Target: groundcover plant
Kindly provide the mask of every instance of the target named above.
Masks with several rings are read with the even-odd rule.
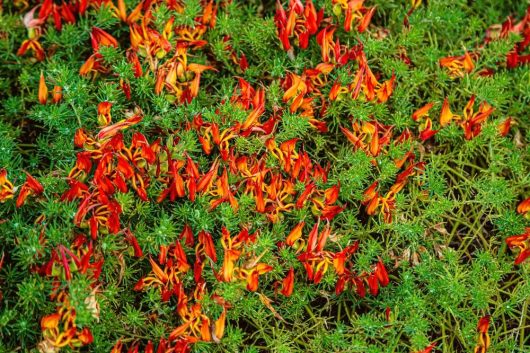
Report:
[[[124,352],[135,353],[206,352],[448,352],[530,352],[530,149],[528,130],[530,119],[530,10],[526,1],[248,0],[3,0],[0,12],[0,352]]]

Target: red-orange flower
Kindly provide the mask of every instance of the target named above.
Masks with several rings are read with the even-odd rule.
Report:
[[[33,195],[40,195],[44,190],[42,184],[34,178],[28,173],[26,171],[26,180],[20,189],[19,195],[16,202],[16,207],[21,207],[25,202],[28,196]]]
[[[63,96],[62,87],[55,85],[52,92],[52,102],[54,103],[58,103],[61,101]]]
[[[412,119],[415,121],[419,121],[419,119],[425,117],[423,116],[428,116],[428,113],[430,109],[434,106],[434,103],[431,102],[416,110],[412,115]]]
[[[420,125],[420,134],[419,136],[422,141],[425,141],[429,139],[435,135],[439,130],[433,130],[432,127],[432,122],[431,118],[426,117],[424,123]]]
[[[97,112],[98,110],[98,114],[97,121],[98,119],[98,124],[102,127],[108,126],[112,121],[111,115],[111,111],[112,103],[110,102],[104,101],[106,102],[100,102],[98,105]]]
[[[305,8],[300,0],[290,0],[287,12],[278,0],[276,6],[275,22],[278,30],[278,35],[284,50],[291,50],[291,40],[295,40],[296,45],[303,49],[307,48],[309,41],[309,37],[317,32],[318,28],[323,17],[323,8],[317,13],[312,0],[306,0]]]
[[[287,276],[283,279],[282,283],[282,287],[280,291],[280,293],[287,297],[289,297],[292,295],[294,287],[294,269],[295,268],[291,267],[288,272]]]
[[[26,52],[30,51],[34,52],[35,58],[39,61],[43,61],[45,58],[45,54],[44,50],[42,46],[38,41],[37,39],[28,39],[24,41],[23,42],[20,48],[18,49],[17,54],[18,56],[22,56],[26,54]]]
[[[354,24],[357,24],[357,29],[359,33],[364,32],[368,26],[375,11],[375,7],[368,8],[364,6],[364,0],[333,0],[332,3],[334,5],[333,10],[336,15],[340,16],[344,10],[345,11],[344,30],[348,32],[353,28]]]
[[[467,140],[470,140],[478,135],[481,131],[482,125],[492,113],[494,109],[491,105],[486,102],[481,103],[477,112],[474,112],[475,95],[473,95],[470,100],[465,107],[462,121],[460,124],[464,131],[464,135]]]
[[[141,12],[144,4],[141,2],[131,11],[129,15],[127,15],[127,8],[124,0],[118,0],[118,3],[116,7],[112,2],[107,3],[113,10],[116,17],[122,21],[130,24],[135,22],[140,19],[142,14]]]
[[[475,345],[474,353],[486,353],[490,345],[490,338],[488,333],[488,329],[490,324],[490,316],[486,315],[480,319],[477,326],[478,336],[478,341],[476,347]]]
[[[256,234],[250,235],[247,229],[243,229],[239,234],[233,237],[230,236],[230,232],[224,227],[222,229],[222,237],[221,242],[224,249],[224,256],[223,265],[221,269],[221,276],[222,280],[228,282],[232,281],[234,277],[234,273],[237,269],[235,262],[246,253],[242,245],[255,241],[256,237]]]
[[[41,319],[41,328],[43,337],[43,341],[38,344],[41,350],[47,349],[55,351],[67,346],[73,349],[92,343],[93,337],[91,332],[87,326],[82,329],[76,326],[76,311],[70,304],[69,298],[65,292],[61,292],[57,297],[59,305],[56,313],[45,316]]]
[[[216,185],[216,189],[210,191],[210,194],[218,199],[211,200],[210,205],[210,210],[214,209],[224,202],[228,202],[235,212],[238,208],[238,203],[233,194],[230,187],[228,180],[228,174],[226,169],[224,169],[222,176],[217,180]]]
[[[429,111],[434,105],[434,103],[429,103],[416,110],[412,115],[412,120],[417,121],[424,120],[424,122],[420,124],[419,129],[420,133],[419,136],[422,141],[425,141],[435,135],[439,130],[432,130],[432,121],[429,115]]]
[[[156,72],[155,93],[160,95],[163,90],[168,91],[174,97],[177,102],[190,102],[198,95],[201,75],[205,70],[216,70],[211,66],[203,65],[194,63],[188,64],[187,55],[187,47],[186,43],[177,44],[175,56],[157,68]]]
[[[506,238],[506,243],[511,249],[518,248],[520,251],[515,261],[515,265],[518,265],[524,262],[528,258],[530,257],[530,227],[525,228],[525,233],[518,235],[513,236]]]
[[[286,239],[285,243],[289,246],[293,246],[299,239],[301,239],[303,227],[304,227],[305,223],[306,222],[302,221],[294,228],[291,231]]]
[[[392,135],[393,126],[385,126],[375,120],[371,122],[362,122],[352,121],[352,131],[345,128],[341,127],[342,132],[343,132],[348,140],[353,144],[355,149],[361,149],[369,156],[376,157],[381,153],[382,149],[390,144]]]
[[[462,118],[461,117],[452,113],[449,106],[449,102],[447,98],[447,96],[444,100],[441,111],[440,116],[440,125],[443,127],[449,124],[451,121],[455,120],[459,120]]]
[[[509,132],[511,127],[514,123],[514,119],[511,117],[506,117],[502,122],[498,124],[497,128],[499,132],[500,135],[504,137],[508,135]]]
[[[517,207],[517,212],[524,215],[528,214],[530,211],[530,197],[520,202]],[[1,180],[0,182],[1,184]]]
[[[470,54],[466,51],[464,55],[460,56],[452,56],[443,58],[439,60],[440,66],[447,68],[451,77],[463,77],[467,73],[471,73],[475,66],[472,59]]]
[[[91,42],[94,53],[89,57],[81,67],[79,72],[83,77],[91,72],[107,72],[108,68],[104,66],[103,58],[99,51],[100,47],[118,47],[119,45],[116,39],[111,35],[105,31],[97,27],[93,27],[91,33]]]
[[[430,344],[425,348],[420,351],[414,352],[417,353],[431,353],[436,346],[438,344],[435,342],[433,342]]]
[[[128,118],[120,120],[120,121],[112,125],[106,126],[100,130],[97,136],[99,140],[109,139],[114,136],[120,131],[125,129],[142,121],[143,117],[144,116],[140,113],[135,114]],[[110,118],[110,112],[109,115]]]
[[[90,35],[91,39],[91,43],[95,52],[99,51],[99,48],[107,46],[118,47],[119,45],[116,39],[111,35],[107,32],[97,27],[93,27]]]
[[[0,202],[3,203],[8,200],[13,198],[14,196],[14,185],[8,180],[7,175],[7,170],[3,168],[1,169],[0,170]]]
[[[254,265],[257,259],[255,259],[251,266],[247,266],[247,268],[238,268],[237,271],[239,277],[246,280],[247,287],[246,285],[247,290],[254,292],[258,289],[259,281],[259,276],[269,272],[273,270],[273,267],[267,264],[263,263],[258,263]]]

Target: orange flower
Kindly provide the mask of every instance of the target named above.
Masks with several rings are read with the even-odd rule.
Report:
[[[175,56],[157,68],[156,73],[155,93],[160,94],[164,89],[173,95],[176,101],[190,103],[194,97],[198,96],[201,74],[207,70],[215,70],[215,67],[197,64],[188,64],[187,59],[187,49],[188,47],[186,43],[178,43],[177,46]]]
[[[375,12],[376,7],[375,6],[368,9],[367,10],[363,15],[357,28],[358,32],[361,33],[365,31],[370,23],[371,19],[373,16]]]
[[[334,50],[334,41],[333,36],[336,29],[332,26],[328,26],[323,29],[317,34],[317,43],[321,48],[321,52],[322,60],[325,64],[331,59],[331,55]]]
[[[90,330],[86,327],[82,329],[81,333],[78,334],[78,338],[81,344],[83,345],[87,345],[93,342],[93,336]]]
[[[208,43],[206,40],[201,39],[204,34],[206,33],[207,27],[201,24],[193,26],[180,25],[175,28],[175,32],[177,36],[177,41],[180,43],[185,43],[189,46],[193,48],[197,49],[202,47]]]
[[[374,215],[379,204],[379,192],[377,191],[378,187],[378,181],[376,181],[370,185],[365,191],[363,194],[363,199],[362,204],[367,205],[368,205],[366,211],[368,215]]]
[[[57,86],[54,86],[52,94],[52,102],[55,103],[59,103],[62,99],[63,94],[62,93],[62,87],[55,85]]]
[[[12,183],[8,180],[7,175],[7,170],[3,168],[1,169],[0,170],[0,202],[3,203],[8,200],[13,198],[14,196],[14,187]]]
[[[177,312],[183,322],[180,326],[176,328],[170,333],[169,338],[168,345],[175,345],[175,351],[182,352],[189,352],[189,344],[201,341],[208,342],[213,341],[219,343],[221,338],[224,336],[224,331],[226,323],[226,304],[221,297],[215,295],[211,296],[214,301],[223,306],[223,310],[220,316],[212,324],[212,320],[203,312],[200,302],[203,296],[203,291],[202,287],[198,287],[194,293],[193,298],[189,298],[181,288],[179,291],[179,300],[177,306]],[[166,341],[161,341],[158,349],[166,351]],[[188,305],[189,299],[194,299],[195,303]]]
[[[357,0],[353,1],[347,0],[333,0],[332,3],[334,5],[333,12],[338,16],[342,15],[342,11],[345,11],[344,31],[350,32],[353,27],[355,21],[358,25],[357,29],[359,33],[364,32],[368,26],[375,11],[375,7],[369,8],[364,7],[364,0]]]
[[[234,211],[238,211],[238,203],[230,189],[230,186],[228,180],[228,174],[226,169],[224,169],[222,176],[217,180],[216,185],[217,188],[209,192],[213,197],[218,197],[217,200],[210,200],[210,210],[214,209],[224,202],[228,202]]]
[[[372,273],[368,275],[367,280],[369,288],[371,294],[375,296],[379,293],[379,285],[384,287],[389,284],[389,280],[387,272],[385,267],[381,259],[380,259],[378,263],[376,264],[374,269]]]
[[[530,212],[530,197],[519,203],[519,204],[517,207],[517,212],[521,214],[525,215]],[[1,184],[1,178],[0,180],[0,186]]]
[[[222,278],[224,281],[229,282],[232,280],[235,268],[235,263],[243,253],[240,249],[244,242],[248,241],[248,230],[244,229],[238,235],[233,238],[231,238],[228,230],[224,226],[222,229],[222,237],[221,241],[222,245],[225,250],[223,264],[222,269],[221,267]]]
[[[254,292],[258,289],[259,281],[259,276],[263,274],[267,273],[273,270],[273,267],[267,264],[263,263],[257,263],[255,266],[249,269],[239,269],[239,277],[246,280],[247,286],[247,290]]]
[[[302,104],[304,95],[308,92],[308,88],[306,84],[304,79],[300,76],[293,73],[288,73],[286,79],[285,84],[286,88],[285,92],[283,96],[283,102],[287,102],[293,98],[294,98],[291,105],[290,110],[292,112],[296,111]]]
[[[292,246],[300,239],[302,235],[302,231],[305,224],[305,222],[301,221],[296,227],[292,229],[285,241],[288,246]]]
[[[384,222],[387,223],[391,223],[392,221],[392,213],[395,209],[395,194],[391,191],[389,191],[384,197],[380,197],[379,200],[379,205],[381,208],[380,212],[383,214]]]
[[[72,348],[80,347],[92,343],[93,337],[88,327],[81,329],[77,327],[75,322],[76,316],[75,310],[70,304],[69,299],[64,292],[60,292],[57,297],[59,305],[56,313],[45,316],[41,320],[41,327],[44,340],[39,345],[39,347],[46,347],[53,350],[54,352],[66,346]]]
[[[114,11],[116,17],[122,21],[130,24],[137,21],[141,16],[141,12],[143,3],[141,2],[133,9],[129,15],[127,15],[127,8],[124,0],[118,0],[118,4],[117,8],[112,2],[108,3]]]
[[[396,78],[394,72],[391,77],[391,78],[383,83],[379,82],[369,67],[365,56],[362,52],[357,58],[359,64],[359,68],[352,82],[349,87],[353,99],[358,99],[360,92],[362,91],[366,100],[371,101],[377,98],[377,103],[383,103],[387,101],[392,93],[394,84]]]
[[[119,339],[113,347],[110,353],[121,353],[123,348],[123,344],[120,339]]]
[[[212,338],[214,342],[220,342],[220,340],[224,335],[225,326],[226,318],[226,310],[224,307],[223,310],[221,314],[218,319],[214,322],[214,328],[212,334]]]
[[[344,86],[341,86],[339,82],[335,82],[331,88],[328,97],[331,101],[340,100],[342,96],[343,95],[349,92],[348,88]]]
[[[436,346],[437,344],[434,342],[433,342],[426,347],[427,348],[420,350],[422,351],[418,351],[415,353],[431,353]],[[419,0],[420,5],[421,4],[421,0]]]
[[[298,256],[299,261],[301,261],[307,273],[308,279],[312,281],[316,284],[320,282],[330,266],[333,262],[333,253],[324,250],[325,245],[331,233],[329,223],[327,223],[322,232],[318,232],[320,222],[320,218],[312,229],[308,237],[307,244],[304,252]]]
[[[95,52],[98,52],[100,47],[111,46],[117,48],[119,45],[116,39],[111,35],[105,31],[97,27],[93,27],[90,35],[91,39],[91,43],[93,48]]]
[[[477,112],[474,112],[473,108],[475,101],[475,96],[473,95],[470,100],[467,104],[464,110],[463,119],[460,125],[464,131],[464,135],[467,140],[470,140],[478,135],[481,131],[482,125],[492,113],[494,110],[494,108],[486,102],[481,103]]]
[[[152,19],[152,15],[142,17],[141,25],[134,23],[131,24],[130,29],[130,40],[132,49],[137,52],[140,57],[147,57],[150,61],[150,65],[153,70],[154,68],[152,61],[156,58],[161,59],[167,55],[171,50],[171,44],[169,41],[173,33],[172,29],[174,21],[174,17],[171,17],[165,25],[162,33],[148,26]]]
[[[347,258],[357,251],[359,243],[357,242],[356,242],[352,245],[348,246],[341,251],[334,254],[333,265],[335,269],[335,272],[340,276],[344,274],[345,274],[346,270],[346,262]]]
[[[44,330],[51,329],[55,329],[59,326],[59,322],[62,316],[58,313],[54,313],[43,317],[41,320],[41,329]]]
[[[48,96],[48,89],[45,82],[44,76],[42,70],[41,73],[39,82],[38,99],[40,104],[46,104]]]
[[[109,102],[104,101],[106,102],[100,102],[98,105],[97,112],[98,110],[98,114],[97,121],[98,119],[98,124],[102,127],[108,126],[112,121],[111,114],[111,110],[112,104],[113,103]]]
[[[440,66],[447,68],[451,77],[463,77],[467,73],[471,73],[475,66],[472,59],[470,54],[466,51],[464,55],[460,56],[452,56],[443,58],[439,60]]]
[[[287,297],[289,297],[292,295],[294,287],[294,269],[295,268],[291,267],[288,272],[287,276],[283,279],[282,284],[282,288],[280,291],[280,293]]]
[[[447,98],[447,96],[444,100],[441,111],[440,116],[440,125],[443,127],[449,124],[451,121],[455,120],[459,120],[462,118],[461,117],[452,113],[449,106],[449,102]]]
[[[74,224],[84,228],[89,228],[92,238],[96,240],[100,227],[105,233],[109,232],[115,234],[119,232],[120,228],[120,224],[119,215],[121,214],[122,210],[120,206],[116,200],[105,197],[100,197],[100,191],[89,194],[83,193],[82,196],[83,197],[82,201],[79,205],[78,210],[74,217]],[[114,187],[107,177],[106,182],[111,185],[103,185],[100,187],[112,187],[110,191],[114,192]]]
[[[375,120],[372,122],[363,122],[359,123],[355,120],[352,124],[352,131],[342,127],[340,128],[349,141],[353,144],[355,149],[361,149],[369,156],[376,157],[381,153],[382,147],[386,146],[390,143],[392,134],[392,126],[386,126],[379,123],[379,122]]]
[[[375,90],[378,102],[383,103],[387,102],[393,91],[394,84],[396,77],[394,73],[392,73],[392,75],[390,79],[382,83],[378,83],[376,86]]]
[[[211,236],[209,232],[204,231],[200,231],[198,235],[198,244],[196,247],[196,252],[204,254],[214,262],[217,262],[217,256],[214,244]]]
[[[507,118],[502,121],[502,122],[498,124],[497,128],[499,132],[500,135],[504,137],[508,135],[509,132],[511,127],[514,123],[514,119],[511,117],[507,117]]]
[[[520,252],[515,261],[515,265],[519,265],[525,261],[526,259],[530,257],[530,227],[525,228],[525,233],[518,235],[513,236],[506,238],[506,243],[511,249],[515,248],[519,248]]]
[[[100,130],[97,136],[98,140],[104,140],[109,139],[114,136],[120,131],[125,129],[142,121],[143,119],[143,114],[139,113],[125,119],[124,119],[112,125],[106,126]],[[110,117],[110,112],[109,115]]]
[[[152,286],[159,289],[162,297],[162,301],[168,301],[171,297],[173,295],[179,296],[179,292],[182,283],[181,276],[189,271],[191,268],[187,260],[186,255],[179,241],[177,241],[170,246],[161,246],[160,250],[159,261],[163,268],[158,265],[151,257],[149,260],[152,270],[152,274],[142,278],[136,283],[134,289],[138,291],[142,290],[147,287]]]
[[[422,141],[425,141],[435,135],[439,130],[432,130],[432,121],[429,115],[429,110],[433,107],[434,103],[429,103],[416,110],[412,115],[412,120],[417,121],[424,120],[424,122],[420,124],[419,128],[420,134],[419,136]]]
[[[423,116],[428,116],[428,113],[430,109],[434,106],[434,103],[431,102],[418,109],[412,114],[412,118],[414,121],[418,121],[419,119],[425,117]]]
[[[93,49],[94,53],[89,57],[81,67],[79,73],[83,77],[91,72],[102,72],[104,73],[110,70],[106,67],[105,67],[102,55],[99,52],[99,48],[109,46],[117,48],[119,45],[117,41],[113,36],[101,29],[93,26],[91,33],[91,42]]]

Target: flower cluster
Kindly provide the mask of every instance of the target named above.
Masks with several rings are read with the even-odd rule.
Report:
[[[486,102],[482,102],[479,106],[478,111],[474,112],[475,101],[476,97],[472,96],[464,108],[462,116],[452,113],[450,108],[448,99],[445,97],[441,110],[439,119],[440,127],[445,127],[457,120],[459,126],[463,129],[465,139],[470,140],[476,137],[482,131],[482,126],[495,109]],[[430,110],[434,105],[434,103],[429,103],[414,112],[411,118],[415,121],[425,120],[420,126],[419,138],[423,141],[427,140],[435,135],[439,130],[432,130],[432,120],[428,115]],[[508,124],[498,131],[502,135],[506,135],[511,124],[508,119],[504,122]]]

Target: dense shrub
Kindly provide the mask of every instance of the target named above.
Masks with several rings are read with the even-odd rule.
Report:
[[[389,352],[530,352],[530,188],[528,129],[530,110],[530,11],[524,1],[478,1],[294,0],[284,1],[180,0],[17,0],[0,2],[0,352]]]

